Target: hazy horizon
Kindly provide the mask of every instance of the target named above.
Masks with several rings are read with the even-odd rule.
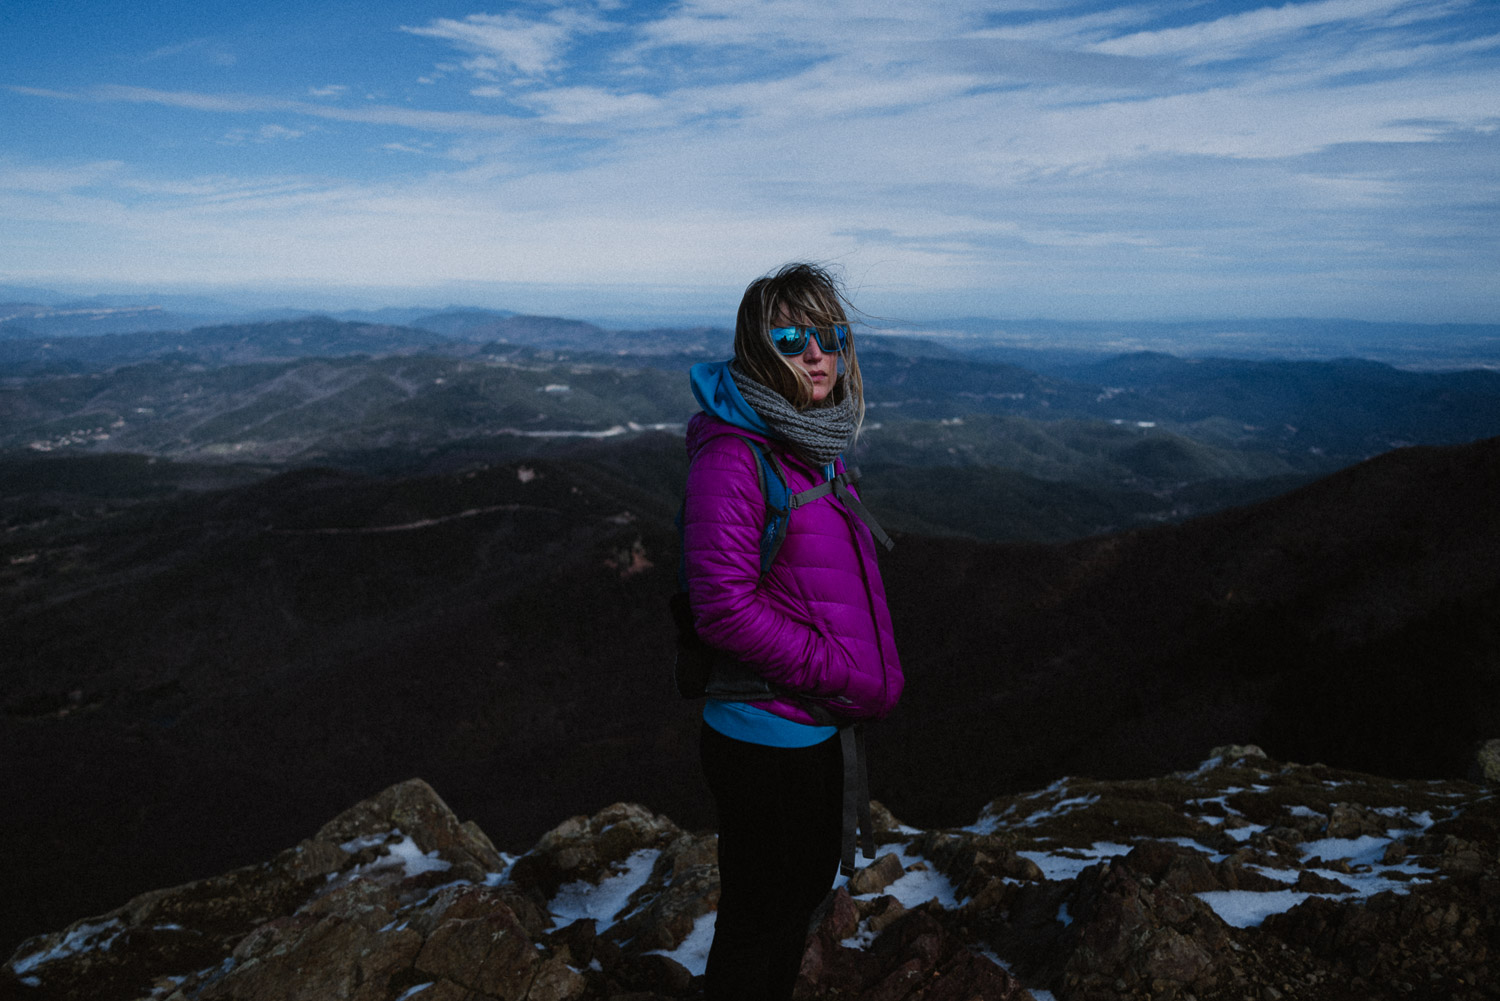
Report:
[[[120,286],[107,283],[60,283],[54,286],[6,282],[0,275],[0,302],[56,306],[101,302],[101,308],[159,308],[166,313],[199,313],[238,317],[277,312],[331,313],[429,312],[474,309],[575,320],[622,328],[656,326],[712,326],[731,329],[741,290],[677,290],[649,298],[650,289],[634,289],[611,299],[612,288],[582,287],[510,286],[478,283],[431,288],[254,287],[225,285],[187,286]],[[1118,315],[1084,316],[962,313],[956,310],[941,314],[910,310],[870,315],[872,327],[901,330],[934,325],[971,323],[1052,324],[1086,327],[1102,325],[1189,325],[1325,323],[1329,325],[1500,328],[1500,321],[1373,320],[1341,315],[1318,316],[1209,314],[1130,317]]]

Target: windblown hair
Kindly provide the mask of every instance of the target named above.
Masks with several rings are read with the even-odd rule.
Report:
[[[773,274],[756,279],[746,289],[738,311],[733,351],[741,368],[755,380],[780,394],[798,410],[837,403],[853,397],[856,429],[863,420],[865,406],[852,326],[845,311],[857,312],[844,294],[841,284],[827,270],[813,263],[794,262],[785,265]],[[836,382],[824,400],[814,404],[811,380],[772,346],[769,333],[772,327],[791,323],[824,327],[841,324],[851,327],[839,357]]]

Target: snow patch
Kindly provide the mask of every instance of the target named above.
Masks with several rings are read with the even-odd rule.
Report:
[[[108,951],[124,929],[118,918],[102,922],[81,924],[51,948],[16,961],[11,965],[16,976],[24,976],[40,965],[59,959],[96,949]]]
[[[693,928],[677,947],[671,950],[654,950],[648,955],[663,955],[676,961],[695,976],[703,975],[706,969],[706,964],[716,925],[716,911],[711,911],[696,918]]]
[[[1062,881],[1076,878],[1083,870],[1108,858],[1128,854],[1132,846],[1108,842],[1095,842],[1089,849],[1066,849],[1067,855],[1043,851],[1017,851],[1016,855],[1029,859],[1037,864],[1048,881]]]
[[[356,867],[351,873],[345,875],[346,879],[400,867],[406,878],[432,871],[446,871],[452,868],[452,863],[439,857],[437,849],[424,854],[416,843],[398,828],[384,834],[363,836],[344,842],[340,846],[343,850],[352,854],[371,847],[381,846],[387,854]]]
[[[1257,892],[1232,890],[1228,891],[1205,891],[1195,894],[1211,907],[1226,924],[1239,928],[1259,926],[1267,916],[1285,912],[1314,894],[1292,890]]]
[[[551,913],[561,927],[583,918],[593,918],[597,923],[595,931],[601,933],[619,919],[631,896],[645,884],[660,853],[658,849],[643,849],[633,852],[624,862],[623,869],[606,877],[596,884],[585,881],[576,881],[560,887],[550,903]]]
[[[1262,892],[1238,890],[1201,892],[1197,894],[1229,925],[1242,928],[1260,925],[1268,915],[1286,912],[1312,895],[1344,900],[1352,896],[1367,897],[1387,890],[1403,895],[1435,873],[1410,861],[1386,866],[1381,861],[1387,846],[1396,838],[1367,835],[1351,839],[1325,838],[1300,845],[1305,865],[1315,859],[1328,861],[1345,860],[1352,872],[1308,865],[1308,871],[1351,887],[1349,894],[1315,893],[1292,890]],[[1281,882],[1295,882],[1295,874],[1259,866],[1249,866],[1256,871]],[[1408,878],[1393,878],[1392,873]]]
[[[959,906],[956,889],[948,878],[941,873],[925,858],[912,852],[910,843],[884,849],[880,854],[891,853],[896,854],[905,873],[883,889],[875,893],[855,895],[868,899],[883,895],[892,896],[908,909],[935,899],[944,909],[954,909]],[[847,879],[841,876],[834,886],[847,885]]]

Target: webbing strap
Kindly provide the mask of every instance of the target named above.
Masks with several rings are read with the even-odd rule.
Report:
[[[895,544],[848,486],[858,481],[859,474],[857,469],[842,471],[831,479],[809,489],[790,496],[788,500],[788,510],[795,510],[807,503],[832,493],[852,513],[868,527],[872,534],[888,551],[893,549]]]
[[[858,498],[840,481],[836,481],[834,489],[835,496],[869,528],[873,536],[889,551],[893,549],[895,545],[894,541],[883,530]]]
[[[870,803],[864,733],[862,723],[840,728],[840,735],[844,774],[842,836],[840,872],[847,877],[857,871],[855,856],[856,840],[864,857],[870,860],[875,858],[872,817]]]

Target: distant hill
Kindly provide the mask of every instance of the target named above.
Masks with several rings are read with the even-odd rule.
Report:
[[[959,335],[966,350],[978,357],[1040,365],[1039,356],[1067,365],[1081,356],[1111,355],[1146,350],[1185,356],[1251,359],[1329,360],[1345,357],[1361,357],[1410,368],[1441,369],[1500,366],[1500,324],[1437,324],[1309,318],[1261,318],[1184,321],[1118,321],[1004,320],[976,317],[924,322],[917,329]]]
[[[1184,766],[1205,736],[1287,747],[1295,757],[1407,776],[1459,775],[1475,741],[1489,736],[1500,714],[1500,543],[1500,437],[1467,445],[1397,450],[1272,500],[1174,525],[1056,546],[976,545],[937,539],[899,546],[885,564],[892,606],[911,683],[898,721],[879,742],[879,772],[908,775],[889,794],[932,822],[953,823],[974,806],[965,789],[1001,774],[1027,784],[1065,773],[1118,777]]]
[[[1056,541],[1185,517],[1259,499],[1400,445],[1457,443],[1500,433],[1500,371],[1416,373],[1368,362],[1260,362],[1134,354],[1041,374],[1016,365],[973,361],[944,346],[874,337],[861,354],[870,398],[866,429],[851,457],[871,472],[867,488],[893,528],[994,539]],[[490,454],[559,454],[577,441],[682,426],[695,408],[683,373],[694,361],[714,356],[729,334],[711,329],[610,332],[576,321],[454,309],[423,320],[453,333],[314,317],[171,332],[0,341],[0,447],[47,452],[137,452],[166,458],[298,465],[317,463],[386,473],[422,469],[430,456],[475,440],[509,437],[510,446],[482,445]]]
[[[0,339],[85,337],[155,330],[181,330],[213,321],[210,315],[168,311],[154,305],[132,305],[108,306],[86,303],[63,302],[55,305],[17,302],[0,304]]]
[[[929,358],[872,352],[861,361],[874,403],[870,418],[881,422],[895,416],[937,419],[976,413],[1101,420],[1125,426],[1161,428],[1211,444],[1272,450],[1289,458],[1323,454],[1352,462],[1405,444],[1462,442],[1500,432],[1500,371],[1408,372],[1381,363],[1351,360],[1294,362],[1180,358],[1158,353],[1137,353],[1059,369],[1049,377],[1011,364],[968,361],[952,356]]]
[[[308,316],[300,319],[200,327],[185,331],[166,330],[46,339],[32,338],[0,341],[0,368],[24,375],[41,367],[71,362],[87,367],[110,366],[149,359],[168,358],[203,365],[219,366],[316,357],[340,357],[354,354],[387,355],[441,347],[450,340],[432,332],[406,327],[343,322],[328,317]]]

